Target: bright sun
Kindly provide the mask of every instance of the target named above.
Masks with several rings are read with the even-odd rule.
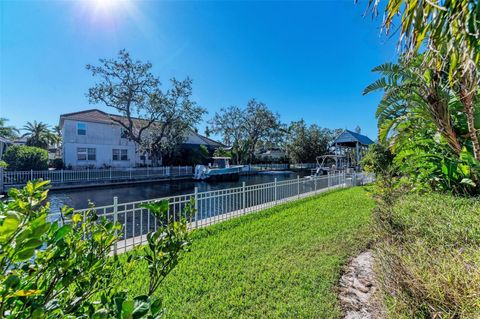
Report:
[[[122,0],[93,0],[97,9],[108,10],[108,9],[112,9],[120,2],[122,2]]]
[[[133,0],[78,0],[74,2],[77,4],[74,9],[77,15],[83,20],[88,21],[89,25],[99,28],[111,30],[116,30],[120,23],[128,19],[133,21],[141,27],[145,22],[145,18],[138,9]]]

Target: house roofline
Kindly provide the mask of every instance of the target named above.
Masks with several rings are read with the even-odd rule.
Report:
[[[60,119],[59,124],[61,128],[63,127],[63,123],[65,119],[68,119],[68,116],[72,116],[85,113],[92,112],[98,112],[103,114],[109,117],[113,117],[122,118],[126,119],[127,117],[122,115],[116,114],[108,113],[99,109],[94,108],[92,109],[62,114],[60,115]],[[219,144],[219,147],[226,147],[226,145],[218,141],[216,141],[197,132],[195,132],[195,130],[190,128],[191,133],[195,134],[196,135],[203,140],[208,140],[206,141],[211,143],[218,144]],[[88,120],[84,122],[101,123],[105,123],[104,121]],[[144,121],[148,121],[147,120],[138,118],[136,117],[131,117],[132,120]],[[119,125],[119,124],[112,120],[115,124]],[[209,145],[209,143],[206,144]]]

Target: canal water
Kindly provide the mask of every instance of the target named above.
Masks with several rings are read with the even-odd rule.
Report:
[[[303,177],[310,174],[309,170],[297,172],[289,171],[266,171],[255,175],[245,176],[241,176],[238,181],[220,182],[213,183],[189,181],[177,181],[163,182],[145,183],[126,185],[96,187],[79,189],[50,191],[49,198],[51,202],[52,211],[56,211],[65,205],[78,209],[88,208],[90,202],[96,206],[112,205],[113,201],[113,197],[117,196],[119,203],[138,201],[171,196],[194,193],[194,187],[198,187],[199,192],[224,189],[241,186],[244,181],[248,185],[252,185],[273,182],[276,177],[278,182],[282,180],[295,179],[299,176]]]

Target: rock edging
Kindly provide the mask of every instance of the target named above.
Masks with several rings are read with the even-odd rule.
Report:
[[[345,319],[376,319],[382,317],[376,298],[377,287],[375,279],[374,266],[374,259],[371,251],[365,251],[356,257],[346,266],[345,271],[340,280],[339,286],[339,297],[342,308],[344,309]]]

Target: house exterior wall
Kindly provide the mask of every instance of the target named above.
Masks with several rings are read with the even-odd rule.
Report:
[[[68,167],[70,166],[74,168],[89,167],[101,168],[102,167],[133,167],[137,165],[143,164],[143,160],[141,160],[140,155],[136,154],[136,147],[135,143],[125,138],[121,138],[121,126],[114,124],[110,124],[90,122],[85,122],[69,119],[65,119],[62,129],[63,143],[63,158],[64,164]],[[78,148],[95,149],[95,160],[92,159],[80,160],[77,155]],[[113,160],[113,149],[127,150],[127,160]],[[86,130],[85,135],[78,135],[77,123],[84,123]],[[150,164],[147,159],[146,164]]]

